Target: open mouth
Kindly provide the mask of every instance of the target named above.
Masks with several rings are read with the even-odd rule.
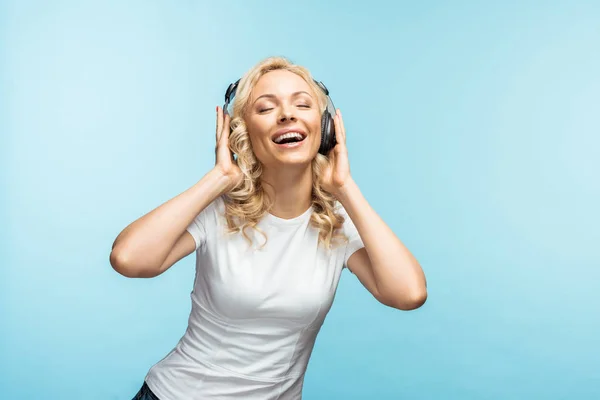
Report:
[[[303,141],[306,137],[306,135],[300,132],[288,132],[277,136],[272,139],[275,144],[282,145],[292,145],[297,144]]]

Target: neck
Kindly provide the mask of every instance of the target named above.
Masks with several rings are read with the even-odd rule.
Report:
[[[312,166],[300,168],[264,168],[261,179],[263,183],[263,187],[267,195],[273,202],[273,206],[269,213],[277,217],[287,219],[295,218],[305,212],[311,206],[312,183]]]

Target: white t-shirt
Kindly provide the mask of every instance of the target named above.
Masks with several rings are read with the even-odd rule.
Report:
[[[145,379],[151,390],[162,400],[224,399],[301,400],[305,372],[317,335],[332,304],[342,270],[351,254],[364,246],[354,225],[339,202],[339,212],[346,218],[342,230],[350,240],[329,251],[318,245],[318,231],[309,224],[312,208],[294,219],[283,219],[267,213],[257,226],[267,235],[267,245],[261,250],[256,249],[264,242],[264,237],[252,229],[246,230],[254,239],[252,248],[241,234],[229,235],[226,231],[223,198],[217,198],[197,216],[187,229],[196,241],[196,275],[191,295],[192,305],[187,330],[174,349],[150,369]]]

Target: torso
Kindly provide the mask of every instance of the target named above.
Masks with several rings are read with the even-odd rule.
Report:
[[[318,333],[332,304],[343,266],[346,248],[344,244],[330,251],[318,245],[318,231],[309,224],[311,209],[295,219],[286,220],[267,214],[257,226],[267,234],[268,241],[263,249],[256,249],[264,240],[263,236],[251,230],[246,231],[254,236],[254,245],[252,249],[241,234],[230,235],[225,232],[223,214],[224,202],[219,197],[196,218],[201,230],[188,229],[202,244],[196,249],[196,277],[191,295],[192,307],[186,332],[177,345],[168,355],[150,369],[145,381],[161,400],[197,399],[300,399],[305,371]]]

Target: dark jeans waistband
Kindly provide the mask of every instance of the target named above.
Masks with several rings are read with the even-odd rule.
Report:
[[[142,386],[139,391],[132,400],[160,400],[150,389],[145,381],[144,382]]]

